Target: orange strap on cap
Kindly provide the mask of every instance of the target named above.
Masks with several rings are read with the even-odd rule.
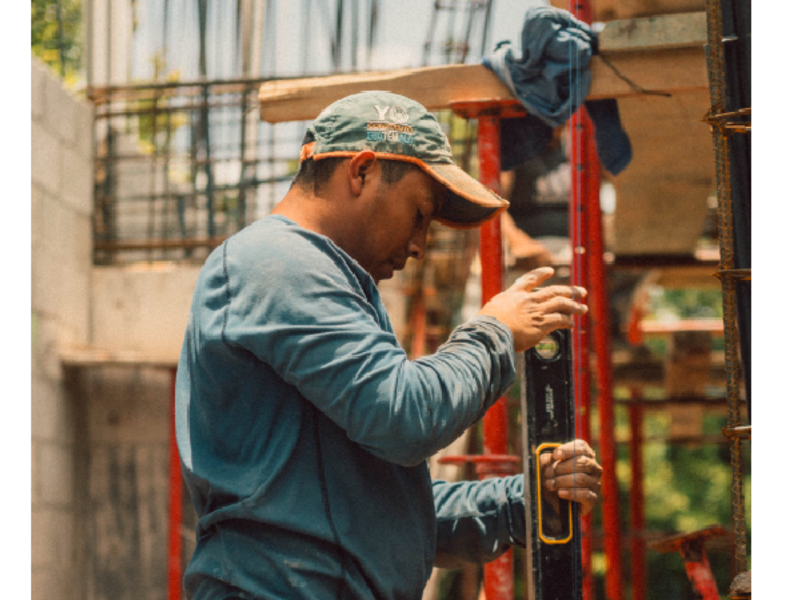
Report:
[[[314,153],[314,148],[315,142],[313,141],[302,146],[300,157],[300,163],[304,162],[307,159],[313,157]]]

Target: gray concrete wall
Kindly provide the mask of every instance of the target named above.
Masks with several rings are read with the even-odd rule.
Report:
[[[97,267],[94,271],[92,285],[92,345],[122,356],[128,354],[145,358],[152,361],[177,363],[189,312],[193,290],[200,267],[166,263],[155,266]]]
[[[93,149],[93,106],[71,95],[40,61],[31,59],[31,171],[32,352],[31,363],[32,600],[100,600],[165,597],[169,434],[170,429],[171,375],[166,366],[177,363],[198,266],[158,265],[94,268],[92,259]],[[64,366],[74,356],[108,356],[116,366]],[[186,553],[191,551],[192,510],[186,506]],[[120,366],[130,360],[165,365],[159,368]]]
[[[61,367],[60,351],[66,345],[87,343],[90,337],[90,309],[92,236],[90,223],[92,190],[92,106],[72,97],[37,59],[33,59],[31,75],[31,166],[32,354],[31,358],[32,552],[32,599],[57,598],[71,600],[80,598],[80,581],[75,576],[80,559],[80,543],[77,518],[75,449],[80,427],[80,415],[69,395],[69,384]]]

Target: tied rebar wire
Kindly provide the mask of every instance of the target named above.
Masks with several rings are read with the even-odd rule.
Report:
[[[720,252],[720,277],[722,284],[724,336],[728,410],[728,431],[740,427],[739,391],[738,332],[736,316],[736,282],[738,277],[733,276],[734,262],[733,217],[730,174],[730,146],[725,128],[713,120],[715,116],[726,112],[725,101],[726,84],[723,42],[721,0],[706,0],[708,41],[706,56],[712,107],[709,112],[714,140]],[[737,436],[729,436],[732,474],[732,512],[734,528],[736,575],[747,569],[747,548],[742,479],[742,462],[741,439]]]

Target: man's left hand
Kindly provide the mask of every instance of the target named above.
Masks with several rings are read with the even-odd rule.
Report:
[[[542,454],[540,458],[543,476],[545,481],[545,497],[556,507],[559,499],[579,502],[581,516],[588,514],[598,502],[600,490],[600,481],[603,468],[595,461],[595,452],[585,441],[577,439],[557,447],[552,453]]]

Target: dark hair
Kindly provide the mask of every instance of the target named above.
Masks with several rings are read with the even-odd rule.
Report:
[[[318,160],[306,159],[301,163],[292,185],[296,184],[307,190],[313,189],[315,193],[320,193],[324,187],[330,180],[333,174],[340,164],[350,157],[333,157]],[[381,181],[389,185],[399,182],[405,175],[418,167],[413,163],[388,159],[381,161]]]

